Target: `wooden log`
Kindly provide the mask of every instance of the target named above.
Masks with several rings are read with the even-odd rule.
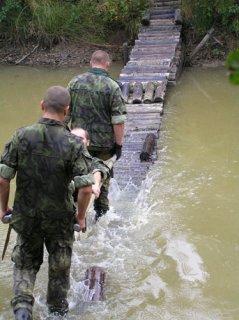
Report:
[[[140,154],[140,160],[143,161],[149,161],[153,153],[155,145],[156,136],[153,134],[147,134],[146,138],[145,139],[145,143],[144,141],[143,147]]]
[[[94,267],[89,267],[86,272],[86,279],[84,280],[85,292],[85,296],[84,294],[85,301],[102,301],[104,297],[104,290],[105,276],[105,272],[101,267],[93,266]]]
[[[125,66],[126,64],[129,60],[129,52],[128,43],[126,42],[122,44],[124,45],[122,47],[123,55],[123,60]]]
[[[136,82],[134,86],[133,92],[132,101],[133,104],[142,103],[143,91],[143,84],[140,82]]]
[[[157,103],[162,102],[164,99],[166,88],[166,82],[161,82],[163,83],[160,83],[156,86],[154,98],[154,102]]]
[[[16,65],[20,64],[22,62],[26,59],[32,54],[39,48],[39,44],[37,44],[29,53],[25,55],[20,59],[15,62]]]
[[[122,86],[121,90],[122,92],[123,97],[125,102],[127,102],[129,97],[130,91],[130,84],[129,82],[125,82]]]
[[[152,103],[153,101],[155,86],[153,82],[148,82],[146,86],[145,91],[143,102],[144,103],[149,104],[147,103]]]
[[[182,23],[182,18],[181,11],[180,9],[176,9],[174,15],[174,23],[177,25],[181,25]]]
[[[145,26],[151,25],[150,24],[150,11],[148,10],[147,9],[143,16],[141,20],[141,24]]]
[[[210,38],[212,35],[214,31],[214,30],[213,26],[207,33],[201,41],[196,47],[193,51],[190,56],[186,61],[187,64],[191,64],[190,63],[198,52],[206,43]]]

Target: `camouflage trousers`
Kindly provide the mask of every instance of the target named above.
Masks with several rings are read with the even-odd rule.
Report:
[[[109,201],[108,197],[110,181],[110,177],[103,182],[101,189],[101,192],[99,198],[97,198],[94,202],[94,207],[95,211],[99,211],[104,210],[108,211],[109,209]],[[89,150],[89,154],[90,153],[92,157],[96,157],[104,161],[109,159],[112,157],[112,153],[109,151],[95,151]],[[112,172],[111,176],[113,174],[113,170]]]
[[[68,310],[67,293],[70,286],[70,281],[69,281],[71,261],[73,241],[73,232],[69,239],[61,240],[35,234],[29,239],[18,234],[16,244],[12,253],[12,261],[15,263],[14,268],[14,281],[13,288],[14,296],[11,302],[14,312],[19,308],[26,308],[32,311],[34,300],[33,291],[37,272],[38,272],[43,261],[43,257],[44,243],[49,254],[48,261],[48,280],[47,301],[48,307],[50,312],[66,313]]]

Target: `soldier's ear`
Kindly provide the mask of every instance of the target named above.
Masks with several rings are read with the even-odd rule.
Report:
[[[69,110],[69,106],[68,106],[64,108],[64,116],[66,116],[67,115]]]
[[[41,103],[41,109],[44,113],[45,109],[44,100],[42,100]]]

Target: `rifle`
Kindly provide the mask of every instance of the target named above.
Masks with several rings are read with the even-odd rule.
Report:
[[[2,255],[2,260],[3,260],[7,249],[10,238],[11,230],[12,228],[10,224],[8,223],[10,223],[12,218],[12,214],[10,213],[8,213],[9,211],[12,212],[9,210],[5,216],[2,218],[2,222],[5,224],[9,224],[7,234],[5,241],[3,250]]]

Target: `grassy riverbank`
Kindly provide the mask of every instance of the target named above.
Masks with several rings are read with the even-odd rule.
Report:
[[[76,65],[88,63],[91,53],[98,48],[104,49],[110,52],[113,60],[122,60],[122,44],[126,41],[132,45],[138,33],[142,15],[146,8],[150,6],[150,0],[66,0],[5,0],[0,2],[0,64],[14,64],[18,63],[32,65]],[[184,20],[183,31],[183,39],[186,49],[186,56],[190,55],[212,25],[215,30],[212,36],[209,40],[197,54],[193,60],[191,65],[214,64],[224,63],[229,52],[239,47],[238,35],[239,31],[239,6],[236,0],[215,0],[212,5],[206,0],[182,0],[182,11]],[[22,59],[27,55],[29,55],[27,59]]]

